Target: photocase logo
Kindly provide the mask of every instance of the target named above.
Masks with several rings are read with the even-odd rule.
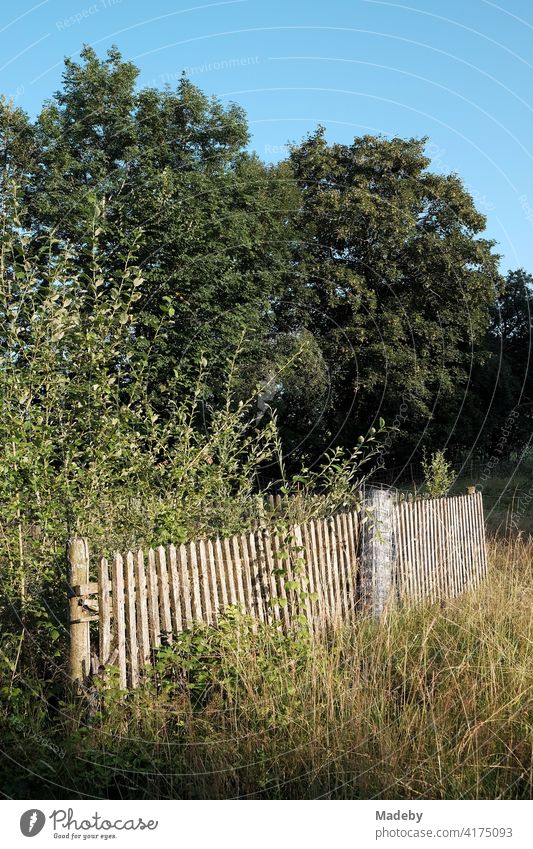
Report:
[[[31,809],[22,814],[20,821],[20,828],[23,835],[28,837],[32,837],[36,835],[41,831],[45,824],[46,818],[44,813],[37,809]]]

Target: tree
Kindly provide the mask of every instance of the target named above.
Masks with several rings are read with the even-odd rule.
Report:
[[[498,448],[498,456],[507,456],[530,441],[533,427],[533,396],[532,343],[533,276],[522,269],[508,271],[504,288],[492,307],[490,325],[480,345],[482,361],[473,371],[470,391],[461,421],[461,426],[469,442],[493,452]]]
[[[249,135],[243,110],[233,104],[225,108],[215,99],[209,99],[184,77],[175,90],[135,89],[138,68],[123,59],[115,47],[101,61],[90,47],[83,48],[79,64],[67,58],[62,88],[43,108],[33,127],[26,119],[25,128],[34,141],[32,154],[19,168],[30,173],[25,195],[27,229],[34,233],[48,232],[56,236],[58,251],[67,240],[77,252],[80,268],[91,268],[91,246],[84,237],[96,213],[100,263],[110,290],[124,256],[134,240],[144,280],[136,308],[139,314],[136,355],[145,362],[149,350],[153,392],[172,379],[176,367],[194,374],[201,350],[211,364],[212,392],[217,395],[228,355],[232,354],[245,332],[257,337],[268,332],[271,299],[280,293],[287,262],[290,233],[288,222],[294,183],[286,165],[270,168],[245,150]],[[19,150],[11,143],[10,153],[16,160]],[[167,318],[164,332],[160,331],[162,316]]]
[[[293,317],[293,326],[305,326],[315,337],[327,366],[330,387],[325,430],[343,441],[352,442],[364,422],[382,414],[390,424],[404,404],[406,411],[396,444],[404,453],[412,448],[427,425],[430,435],[451,427],[468,379],[473,346],[484,335],[501,281],[492,242],[479,236],[486,223],[456,175],[442,176],[428,172],[429,159],[423,153],[425,140],[382,139],[368,136],[355,139],[352,145],[327,144],[322,128],[291,151],[291,163],[303,198],[299,216],[300,243],[298,251],[299,315]]]

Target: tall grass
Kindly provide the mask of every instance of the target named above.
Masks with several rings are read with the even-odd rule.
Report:
[[[381,623],[362,621],[311,642],[303,631],[288,638],[272,630],[253,631],[248,621],[235,614],[218,629],[205,628],[183,636],[174,648],[161,651],[157,671],[141,689],[126,696],[112,689],[105,694],[94,692],[77,704],[44,702],[37,686],[12,674],[11,690],[19,689],[18,712],[3,715],[3,747],[7,755],[0,762],[2,792],[16,797],[243,798],[531,798],[533,785],[533,593],[532,580],[533,542],[518,539],[490,543],[490,576],[482,587],[447,604],[391,611]]]

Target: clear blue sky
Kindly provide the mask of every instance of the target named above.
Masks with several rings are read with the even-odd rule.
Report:
[[[404,3],[367,0],[230,0],[210,3],[199,0],[93,0],[20,0],[0,6],[0,90],[33,115],[60,84],[64,55],[76,57],[83,43],[92,44],[100,55],[113,43],[140,68],[140,85],[174,85],[183,69],[205,92],[240,103],[248,111],[253,147],[265,160],[279,159],[288,141],[297,141],[320,123],[326,126],[329,139],[348,142],[357,134],[380,133],[389,136],[429,136],[428,151],[436,170],[459,173],[488,220],[487,234],[498,241],[503,269],[522,266],[533,272],[533,4],[528,0],[408,0]]]

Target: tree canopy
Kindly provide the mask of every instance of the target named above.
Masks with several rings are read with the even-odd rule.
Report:
[[[360,434],[381,417],[398,428],[385,462],[398,463],[424,446],[490,444],[510,408],[531,403],[529,369],[523,366],[530,340],[530,276],[519,270],[502,279],[494,243],[483,236],[485,222],[458,175],[432,173],[424,140],[363,136],[346,145],[328,142],[323,127],[292,148],[287,160],[268,166],[249,150],[247,119],[241,107],[209,98],[184,76],[175,89],[136,88],[138,69],[113,47],[104,59],[85,46],[79,62],[67,58],[61,87],[33,120],[3,101],[0,110],[0,142],[3,153],[3,188],[7,178],[18,181],[21,224],[28,236],[30,253],[45,233],[58,257],[67,246],[89,294],[82,308],[91,310],[90,283],[97,260],[100,295],[112,299],[128,256],[142,271],[132,307],[135,312],[132,367],[148,369],[151,404],[164,414],[165,395],[177,372],[193,386],[198,360],[207,362],[206,390],[215,406],[220,401],[227,362],[239,351],[233,377],[241,398],[258,393],[258,423],[275,409],[288,456],[314,462],[330,445],[353,445]],[[497,414],[485,421],[477,408],[490,404]]]

